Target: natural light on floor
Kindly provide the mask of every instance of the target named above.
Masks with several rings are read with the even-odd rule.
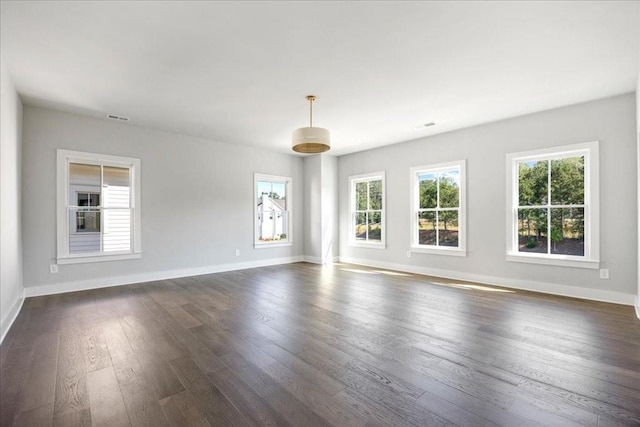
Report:
[[[438,283],[430,282],[437,285],[442,285],[454,287],[464,289],[485,291],[487,292],[510,293],[515,293],[515,291],[506,289],[486,286],[474,284],[453,283],[449,282],[443,283]]]
[[[477,284],[471,284],[448,282],[432,282],[428,282],[435,285],[449,286],[463,289],[485,291],[485,292],[508,293],[515,293],[515,291],[507,289],[488,286]],[[411,274],[392,271],[378,270],[368,270],[353,268],[345,268],[343,267],[339,270],[356,273],[374,275],[404,276],[405,277],[411,276]],[[339,265],[338,263],[333,265]]]
[[[396,272],[392,271],[374,270],[367,270],[347,268],[340,268],[340,270],[345,271],[356,273],[375,275],[379,275],[400,276],[410,276],[411,274]]]

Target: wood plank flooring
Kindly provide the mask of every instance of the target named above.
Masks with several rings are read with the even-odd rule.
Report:
[[[342,264],[330,267],[299,263],[26,299],[26,303],[0,349],[0,425],[113,426],[366,426],[640,426],[640,322],[630,307],[552,296]]]

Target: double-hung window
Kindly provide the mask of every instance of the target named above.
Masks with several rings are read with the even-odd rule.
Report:
[[[356,246],[362,246],[380,248],[385,248],[385,172],[378,172],[349,177],[350,185],[351,223],[350,230],[350,244]]]
[[[139,258],[141,253],[140,230],[140,163],[139,159],[63,150],[57,150],[57,264],[65,264]]]
[[[291,210],[292,206],[292,177],[287,177],[262,174],[255,173],[254,178],[254,247],[261,248],[279,246],[288,246],[292,245]]]
[[[411,184],[411,251],[447,255],[466,256],[466,213],[465,208],[466,162],[462,160],[453,162],[410,168]]]
[[[507,230],[507,260],[512,261],[590,268],[599,268],[599,240],[598,225],[599,221],[598,180],[598,142],[593,142],[527,152],[508,154],[507,159],[507,181],[508,185],[507,204],[508,213]]]

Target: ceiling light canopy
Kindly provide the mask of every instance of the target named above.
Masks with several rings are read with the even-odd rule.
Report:
[[[294,130],[292,134],[292,149],[299,153],[312,154],[325,152],[330,149],[330,132],[326,129],[317,127],[313,127],[312,104],[316,97],[313,95],[309,95],[305,98],[309,101],[310,117],[310,123],[309,127],[304,127]]]

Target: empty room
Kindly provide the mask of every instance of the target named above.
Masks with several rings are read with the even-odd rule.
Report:
[[[0,426],[640,426],[639,148],[640,144],[640,1],[495,2],[414,1],[0,1]]]

